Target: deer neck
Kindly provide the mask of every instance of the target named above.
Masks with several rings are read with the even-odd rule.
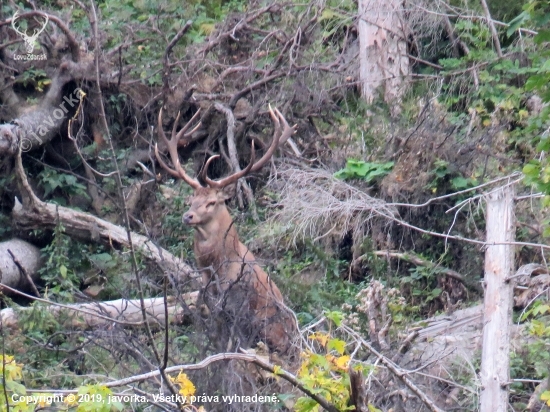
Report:
[[[203,265],[208,266],[215,263],[214,261],[224,257],[227,258],[239,253],[239,247],[240,241],[232,219],[227,209],[223,209],[217,217],[206,224],[195,227],[195,253]]]

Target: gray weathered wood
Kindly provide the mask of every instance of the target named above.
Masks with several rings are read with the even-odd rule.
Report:
[[[126,229],[90,214],[34,199],[31,207],[24,207],[16,197],[14,207],[12,211],[12,217],[19,229],[29,231],[35,229],[53,229],[58,225],[62,225],[64,233],[72,237],[87,241],[101,242],[110,246],[123,247],[129,248],[129,241]],[[186,279],[193,276],[194,272],[185,262],[161,247],[145,236],[131,232],[130,235],[134,248],[145,257],[154,261],[162,268],[174,274],[177,278]]]
[[[113,301],[81,303],[67,305],[55,304],[41,306],[39,310],[52,314],[59,322],[77,329],[87,329],[97,327],[105,327],[114,324],[113,319],[124,326],[144,326],[141,303],[138,299],[133,300],[119,299]],[[151,326],[166,325],[164,298],[152,298],[143,300],[148,317],[148,322]],[[1,324],[5,327],[22,327],[19,315],[33,311],[37,307],[19,307],[17,308],[5,308],[0,311]],[[167,310],[169,323],[180,323],[185,316],[183,306],[173,297],[168,297]],[[181,295],[187,305],[195,306],[198,296],[198,291]]]
[[[13,288],[22,290],[30,287],[29,281],[17,264],[19,263],[32,281],[38,280],[38,271],[41,266],[41,257],[40,250],[35,246],[20,239],[15,238],[10,240],[0,243],[0,283],[4,284]],[[4,289],[0,286],[0,292],[10,295],[9,291]]]
[[[515,240],[515,221],[513,201],[515,191],[513,186],[508,186],[492,192],[486,196],[487,209],[486,214],[487,238],[487,247],[485,257],[485,282],[483,339],[481,369],[480,377],[482,386],[480,401],[480,412],[506,412],[508,403],[510,335],[512,309],[513,305],[513,282],[507,281],[514,271],[514,247],[511,243]]]
[[[388,103],[395,103],[389,107],[393,115],[397,114],[399,106],[398,102],[403,92],[403,78],[409,74],[409,64],[405,31],[402,18],[403,6],[402,2],[398,0],[359,0],[358,4],[360,17],[358,22],[359,42],[360,46],[359,59],[360,66],[359,71],[362,97],[370,103],[376,98],[377,88],[383,86],[384,100]]]

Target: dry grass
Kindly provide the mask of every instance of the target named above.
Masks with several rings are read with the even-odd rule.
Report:
[[[351,232],[355,235],[364,233],[374,219],[380,219],[388,222],[393,217],[397,216],[397,211],[381,200],[372,197],[355,187],[333,177],[330,172],[318,169],[301,169],[283,164],[269,183],[270,187],[280,193],[280,199],[275,206],[275,211],[268,221],[273,225],[281,225],[286,233],[291,235],[292,242],[306,238],[310,238],[316,241],[329,238],[342,237]]]

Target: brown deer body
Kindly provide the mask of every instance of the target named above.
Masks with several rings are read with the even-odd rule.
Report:
[[[290,127],[280,112],[270,108],[270,114],[275,125],[275,130],[273,140],[269,148],[261,159],[255,162],[253,143],[251,161],[245,169],[216,182],[207,177],[208,166],[217,156],[210,157],[203,168],[202,177],[208,186],[204,187],[196,180],[189,177],[180,165],[177,148],[182,137],[189,136],[200,124],[186,134],[187,130],[195,117],[178,133],[173,128],[172,137],[169,141],[162,130],[161,113],[159,115],[159,134],[161,139],[167,146],[175,169],[169,168],[164,162],[156,149],[157,158],[162,167],[173,176],[182,179],[194,189],[194,193],[189,210],[182,217],[184,223],[194,228],[194,252],[198,267],[202,274],[203,298],[211,314],[223,318],[226,333],[230,335],[227,349],[231,349],[231,341],[238,340],[244,346],[250,345],[257,340],[265,341],[271,350],[284,354],[290,349],[291,339],[296,330],[294,317],[284,304],[281,292],[263,269],[257,264],[254,256],[240,240],[232,218],[225,204],[226,200],[232,197],[235,182],[249,172],[259,170],[270,158],[280,142],[285,142],[294,132],[296,127]],[[284,127],[281,132],[281,122]]]

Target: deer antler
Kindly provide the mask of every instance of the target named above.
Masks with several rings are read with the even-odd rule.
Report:
[[[272,140],[273,140],[271,145],[264,155],[254,165],[251,170],[251,172],[255,172],[259,170],[271,157],[279,145],[284,143],[296,132],[297,124],[291,127],[288,123],[285,118],[276,107],[274,112],[269,104],[269,109],[270,115],[275,126],[275,128]],[[283,125],[283,129],[282,133],[280,132],[281,126],[281,121]]]
[[[211,180],[207,175],[208,168],[211,162],[216,159],[220,157],[220,155],[215,155],[210,157],[207,161],[202,170],[201,175],[202,179],[206,182],[209,187],[216,188],[222,188],[231,184],[235,182],[242,177],[249,173],[252,168],[254,164],[255,156],[255,152],[254,143],[252,140],[251,149],[251,158],[249,163],[246,168],[238,172],[217,181]]]
[[[255,161],[254,141],[252,141],[251,148],[251,160],[245,169],[219,180],[215,181],[208,178],[207,173],[210,163],[215,159],[219,157],[219,155],[211,156],[207,161],[201,173],[201,176],[208,186],[215,188],[222,188],[236,181],[250,172],[258,171],[272,156],[280,143],[284,143],[291,135],[295,133],[297,125],[290,127],[284,117],[276,107],[274,112],[270,105],[269,107],[270,115],[274,124],[274,132],[271,145],[262,157],[256,162]],[[283,125],[283,130],[281,133],[281,122]]]
[[[161,157],[156,143],[155,148],[155,155],[161,166],[164,169],[172,176],[183,180],[194,189],[198,189],[202,187],[198,180],[189,177],[181,165],[178,154],[178,143],[182,137],[189,138],[201,125],[200,120],[195,127],[188,131],[194,121],[200,113],[200,108],[187,124],[178,132],[176,131],[180,116],[179,112],[173,126],[170,140],[167,139],[162,126],[162,107],[158,117],[158,133],[160,138],[167,147],[174,167],[174,170],[168,166]]]

